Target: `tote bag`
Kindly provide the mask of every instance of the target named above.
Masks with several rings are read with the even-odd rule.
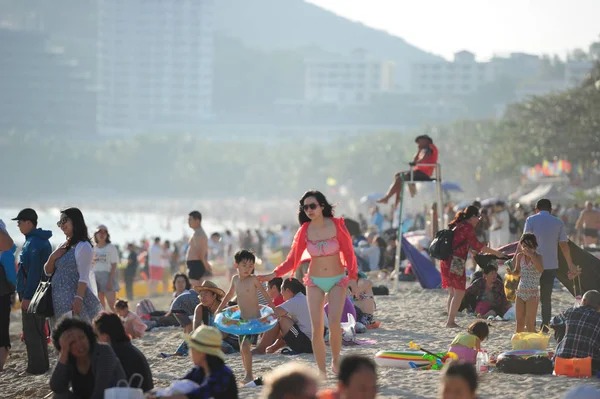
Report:
[[[139,374],[135,373],[130,378],[129,382],[125,380],[121,380],[117,383],[117,387],[109,388],[104,391],[104,399],[144,399],[144,391],[140,388],[143,382],[143,377]],[[137,388],[131,386],[133,379],[137,376],[139,379],[139,383]]]

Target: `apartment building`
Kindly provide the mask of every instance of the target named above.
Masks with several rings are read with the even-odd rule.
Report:
[[[373,59],[366,51],[358,50],[346,57],[335,57],[312,59],[305,60],[305,102],[313,104],[333,104],[342,106],[368,105],[375,94],[394,90],[395,63],[391,61],[384,61]]]
[[[473,53],[466,51],[455,52],[454,61],[441,61],[422,63],[416,63],[411,66],[411,92],[425,95],[442,94],[451,95],[466,95],[474,92],[481,86],[492,81],[493,77],[492,70],[487,62],[477,62]]]
[[[214,0],[179,0],[175,1],[153,0],[98,0],[98,45],[97,54],[99,91],[97,109],[97,125],[100,134],[115,135],[171,131],[187,131],[212,117],[213,79],[213,58]]]

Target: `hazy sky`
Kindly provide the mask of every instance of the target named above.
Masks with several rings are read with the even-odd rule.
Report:
[[[427,51],[449,58],[458,50],[466,49],[475,52],[479,60],[485,60],[494,54],[519,51],[533,53],[555,53],[564,56],[568,50],[578,47],[586,49],[592,41],[597,41],[600,34],[600,0],[407,0],[307,0],[342,16],[391,33]]]

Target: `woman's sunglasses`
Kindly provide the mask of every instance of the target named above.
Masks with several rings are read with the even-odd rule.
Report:
[[[59,228],[63,226],[69,219],[68,217],[64,217],[60,219],[57,223],[57,225]]]
[[[309,209],[313,210],[317,209],[318,205],[319,204],[313,203],[309,204],[303,205],[303,210],[306,211]]]

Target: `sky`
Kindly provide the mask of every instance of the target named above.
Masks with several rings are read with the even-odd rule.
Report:
[[[535,54],[557,54],[563,57],[571,50],[578,47],[587,51],[589,44],[600,39],[600,0],[408,0],[306,0],[347,18],[361,22],[371,27],[386,31],[426,51],[451,59],[454,53],[461,50],[468,50],[476,53],[478,60],[485,61],[495,54],[506,54],[510,52],[525,52]]]

